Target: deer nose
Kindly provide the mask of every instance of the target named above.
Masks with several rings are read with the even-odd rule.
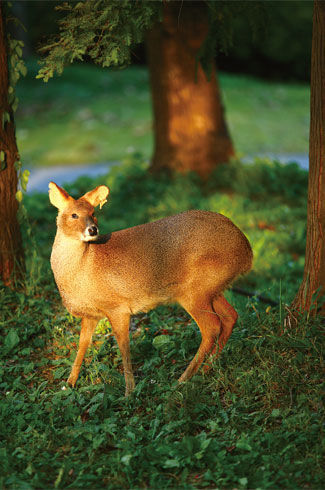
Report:
[[[91,236],[96,236],[98,234],[98,230],[96,226],[90,226],[92,227],[88,227],[88,234]]]

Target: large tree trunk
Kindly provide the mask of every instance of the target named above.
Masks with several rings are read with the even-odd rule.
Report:
[[[308,202],[307,213],[307,238],[304,274],[302,283],[292,306],[299,311],[310,311],[316,315],[322,295],[324,301],[325,287],[325,2],[321,0],[315,0],[314,7],[312,49],[311,74],[310,130]],[[325,304],[320,311],[325,315]]]
[[[2,158],[0,162],[0,279],[7,285],[13,285],[15,279],[21,277],[24,267],[24,259],[21,235],[17,217],[18,203],[15,196],[17,189],[17,174],[14,164],[19,158],[16,142],[14,121],[12,111],[8,101],[9,80],[8,75],[7,42],[5,31],[5,23],[3,2],[0,0],[0,154]],[[10,121],[7,122],[2,116],[6,113],[10,115]]]
[[[234,151],[224,118],[219,86],[217,81],[214,61],[210,82],[199,64],[196,68],[195,57],[207,34],[209,26],[206,6],[204,2],[179,2],[166,2],[163,9],[163,22],[156,25],[148,35],[147,45],[151,82],[154,118],[155,148],[151,167],[154,171],[164,169],[180,172],[195,171],[205,179],[218,164],[228,162]]]

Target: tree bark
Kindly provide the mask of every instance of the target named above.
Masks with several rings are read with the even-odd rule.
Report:
[[[17,218],[18,204],[16,199],[17,183],[17,173],[14,164],[19,158],[15,135],[15,130],[13,114],[8,99],[9,80],[8,71],[7,42],[5,31],[5,22],[3,2],[4,1],[0,0],[0,155],[4,156],[4,161],[0,162],[0,278],[6,286],[14,286],[14,281],[22,276],[24,269],[24,257],[20,230]],[[2,117],[7,112],[10,116],[10,121],[6,122]]]
[[[310,130],[309,153],[309,173],[307,219],[307,236],[304,273],[302,283],[292,305],[293,309],[300,312],[309,311],[315,316],[320,308],[321,315],[325,315],[325,304],[319,308],[324,297],[325,291],[325,2],[321,0],[314,0],[311,70]]]
[[[234,153],[233,145],[226,126],[214,60],[210,82],[199,63],[197,67],[195,57],[207,35],[209,26],[207,9],[204,2],[166,2],[163,8],[163,21],[155,26],[149,34],[147,40],[147,46],[153,105],[155,146],[151,167],[154,172],[163,169],[185,173],[191,171],[197,172],[202,178],[207,178],[218,164],[227,162]]]

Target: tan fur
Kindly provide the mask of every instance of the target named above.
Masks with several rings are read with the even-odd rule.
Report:
[[[207,354],[215,352],[219,354],[226,343],[237,319],[237,313],[221,293],[237,276],[250,270],[252,262],[252,252],[248,241],[241,231],[225,216],[207,211],[189,211],[153,222],[112,233],[101,243],[83,241],[85,227],[98,222],[93,216],[94,206],[105,202],[110,190],[105,186],[99,186],[76,201],[51,181],[49,195],[51,203],[58,208],[57,231],[51,254],[51,266],[64,304],[73,315],[83,318],[78,352],[68,382],[74,386],[77,380],[84,355],[91,341],[92,334],[99,319],[105,316],[109,319],[122,355],[126,385],[126,396],[134,387],[129,345],[129,327],[130,315],[143,311],[147,311],[162,303],[180,303],[196,321],[201,331],[202,339],[198,352],[178,381],[185,381],[196,372]],[[73,219],[72,214],[76,214],[79,218]]]

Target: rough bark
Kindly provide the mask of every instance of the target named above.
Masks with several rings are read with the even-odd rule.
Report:
[[[325,293],[325,2],[321,0],[314,1],[311,73],[310,128],[308,199],[307,212],[307,236],[304,273],[302,283],[292,306],[294,310],[302,312],[307,310],[316,315]],[[321,313],[325,316],[325,304],[321,308]]]
[[[7,48],[3,2],[0,0],[0,152],[4,152],[5,160],[0,171],[0,278],[4,284],[12,286],[17,278],[21,277],[24,269],[24,259],[21,235],[17,217],[18,203],[15,196],[17,189],[17,174],[14,164],[19,158],[16,142],[14,121],[12,111],[8,101],[8,90],[9,86],[8,67]],[[10,121],[3,124],[3,114],[6,112],[10,114]]]
[[[215,64],[213,67],[210,82],[199,64],[197,67],[195,57],[207,34],[209,26],[206,5],[202,2],[167,2],[164,6],[162,23],[157,24],[148,35],[147,46],[151,83],[154,119],[155,148],[151,167],[154,172],[163,169],[180,172],[196,171],[203,178],[208,177],[218,164],[228,162],[234,151],[231,139],[225,122]]]

